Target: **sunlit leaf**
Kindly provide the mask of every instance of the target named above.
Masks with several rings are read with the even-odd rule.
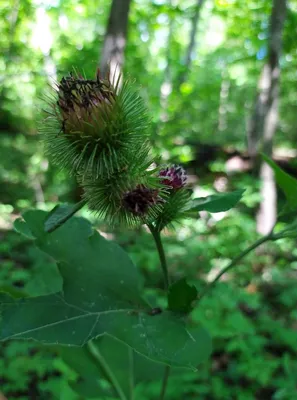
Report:
[[[269,166],[273,169],[275,176],[275,178],[277,183],[284,193],[288,202],[290,207],[295,208],[297,207],[297,180],[288,174],[284,171],[272,160],[267,156],[264,154],[262,154],[262,157]]]
[[[241,190],[237,190],[233,192],[227,193],[220,193],[201,198],[194,199],[190,210],[191,212],[196,211],[207,211],[211,213],[216,213],[220,212],[227,211],[232,208],[235,207],[242,197],[245,189]]]

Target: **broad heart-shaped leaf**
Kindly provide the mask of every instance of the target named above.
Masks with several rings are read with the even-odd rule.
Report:
[[[297,180],[288,174],[284,171],[272,160],[267,156],[265,154],[261,154],[265,162],[273,169],[275,176],[275,178],[277,183],[284,193],[290,207],[295,209],[296,211],[297,205]]]
[[[213,195],[201,198],[194,199],[191,205],[190,212],[197,211],[207,211],[211,213],[216,213],[226,211],[236,206],[235,205],[239,202],[243,195],[245,189],[241,190],[237,190],[233,192],[227,193],[220,193]]]
[[[185,313],[189,313],[192,309],[192,305],[193,301],[197,299],[197,290],[194,285],[193,287],[187,283],[185,278],[184,278],[174,283],[169,287],[168,298],[168,309],[174,312]]]
[[[52,232],[59,227],[75,214],[75,213],[85,205],[85,200],[83,200],[74,205],[68,204],[57,205],[49,214],[45,222],[45,231],[48,232]]]
[[[37,248],[32,246],[33,247],[29,249],[30,259],[35,261],[30,269],[30,278],[26,284],[24,290],[26,294],[26,297],[32,297],[50,294],[55,293],[62,290],[63,286],[63,281],[56,264],[49,256]]]
[[[141,280],[137,270],[125,252],[114,243],[106,240],[93,230],[87,220],[74,217],[52,233],[44,233],[44,223],[48,213],[41,211],[30,211],[23,215],[29,230],[36,239],[37,246],[57,262],[63,281],[63,292],[31,298],[14,299],[4,293],[0,297],[1,324],[0,339],[4,340],[13,338],[34,339],[41,342],[81,346],[93,338],[106,333],[125,343],[138,352],[153,360],[176,366],[196,368],[197,364],[205,360],[210,354],[210,338],[202,327],[187,328],[182,319],[167,311],[153,316],[149,314],[150,307],[142,298],[140,294]]]

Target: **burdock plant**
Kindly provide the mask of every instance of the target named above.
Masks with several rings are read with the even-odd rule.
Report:
[[[183,188],[186,179],[184,170],[180,167],[174,166],[167,169],[167,176],[162,179],[165,169],[151,168],[153,164],[148,134],[149,118],[143,102],[131,81],[127,80],[120,88],[120,78],[114,82],[109,76],[102,78],[98,69],[94,80],[84,78],[78,74],[65,77],[56,85],[54,97],[48,104],[47,115],[41,129],[46,145],[47,152],[54,163],[76,175],[78,183],[83,188],[83,199],[96,214],[110,223],[120,223],[128,225],[148,223],[163,228],[179,215],[168,206],[170,202],[176,210],[181,210],[187,201],[186,196],[178,196],[178,202],[173,202],[172,192]]]
[[[55,276],[54,283],[45,285],[49,290],[41,296],[29,297],[11,290],[0,293],[0,339],[26,339],[52,345],[76,373],[77,378],[69,385],[84,398],[118,398],[122,400],[132,400],[134,388],[141,379],[160,379],[160,399],[164,399],[171,366],[195,369],[210,356],[210,336],[202,326],[188,322],[188,315],[194,306],[214,285],[221,276],[252,250],[266,241],[283,237],[285,233],[272,231],[242,252],[228,265],[199,294],[195,286],[188,284],[185,278],[171,282],[166,256],[161,238],[161,232],[187,217],[199,217],[199,211],[217,212],[226,211],[235,206],[244,191],[235,191],[192,200],[185,170],[179,165],[158,165],[152,157],[148,134],[149,120],[146,108],[131,81],[125,81],[122,86],[97,72],[94,80],[75,74],[62,78],[49,98],[44,121],[40,130],[49,156],[54,163],[74,174],[83,192],[82,199],[78,204],[57,206],[49,213],[40,210],[28,211],[15,224],[16,230],[36,243],[40,249],[51,257],[53,270],[49,276]],[[162,268],[167,306],[162,309],[157,306],[156,299],[147,299],[143,294],[143,281],[138,270],[124,251],[114,243],[105,239],[83,218],[69,218],[85,204],[108,223],[129,226],[146,225],[153,235]],[[296,212],[296,197],[297,184],[292,177],[292,194],[287,184],[289,178],[278,172],[277,178],[289,199],[289,210]],[[284,232],[291,235],[295,228],[293,224]]]

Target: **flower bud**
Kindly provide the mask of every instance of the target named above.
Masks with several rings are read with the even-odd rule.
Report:
[[[95,212],[98,217],[102,218],[109,223],[113,225],[119,224],[129,226],[134,226],[144,223],[144,219],[153,217],[157,209],[154,205],[158,204],[160,200],[158,194],[159,183],[154,173],[149,167],[153,163],[150,155],[146,150],[135,154],[133,161],[120,171],[116,171],[113,175],[102,177],[95,179],[91,175],[79,176],[78,181],[84,192],[83,197],[91,211]]]
[[[94,80],[71,74],[61,79],[56,88],[55,99],[49,103],[50,109],[46,111],[47,117],[39,130],[44,134],[47,152],[58,166],[78,175],[91,175],[94,179],[111,176],[133,162],[136,154],[150,147],[148,143],[148,120],[147,111],[142,100],[130,81],[125,81],[119,89],[119,82],[112,82],[107,78],[102,78],[98,70]]]
[[[90,135],[99,137],[106,127],[106,120],[112,118],[112,110],[115,103],[116,94],[114,89],[108,79],[104,80],[100,78],[99,71],[97,71],[96,80],[91,80],[75,77],[71,74],[67,77],[63,77],[61,81],[58,85],[58,99],[57,103],[62,119],[62,133],[86,136]]]
[[[187,175],[185,171],[182,167],[177,165],[173,165],[173,166],[163,169],[159,172],[159,176],[163,178],[164,177],[161,181],[162,184],[176,190],[182,188],[186,183],[187,179]]]
[[[126,193],[123,198],[123,205],[126,210],[137,216],[144,216],[149,212],[149,208],[163,201],[159,196],[159,189],[153,189],[146,187],[143,185],[138,185],[135,189]]]

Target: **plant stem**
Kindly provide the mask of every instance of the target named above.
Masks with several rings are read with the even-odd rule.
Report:
[[[115,376],[109,366],[100,352],[97,346],[96,347],[92,340],[91,340],[87,343],[87,347],[91,355],[104,371],[106,374],[116,393],[119,397],[120,400],[127,400],[127,399]]]
[[[147,225],[150,230],[155,241],[156,247],[157,248],[163,274],[164,278],[164,286],[166,291],[168,291],[169,286],[170,282],[169,279],[167,262],[166,257],[164,250],[163,244],[161,238],[160,232],[152,225]],[[162,385],[160,395],[160,400],[164,400],[167,387],[168,380],[170,372],[170,367],[166,365],[162,383]]]
[[[167,386],[169,376],[170,372],[170,367],[168,366],[166,366],[163,378],[161,391],[160,396],[160,400],[164,400]]]
[[[274,235],[272,230],[271,232],[264,236],[259,239],[246,249],[243,251],[238,255],[224,268],[220,271],[214,279],[214,280],[209,283],[202,291],[199,296],[199,301],[214,287],[217,282],[224,274],[230,270],[243,258],[249,253],[264,243],[271,240],[275,240],[276,237]]]
[[[158,251],[160,261],[162,270],[163,271],[164,283],[165,290],[167,291],[169,286],[169,279],[167,262],[162,242],[160,232],[151,225],[147,225],[150,230],[155,241],[156,246]]]
[[[130,372],[129,376],[130,390],[130,400],[134,400],[134,385],[135,387],[134,380],[134,366],[133,349],[129,347],[128,347],[129,365]]]

